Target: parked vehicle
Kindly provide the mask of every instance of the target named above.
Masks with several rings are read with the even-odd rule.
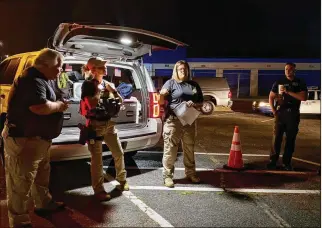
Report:
[[[78,113],[79,107],[81,89],[81,85],[84,79],[82,75],[81,68],[87,61],[90,57],[97,56],[109,60],[107,67],[108,75],[106,79],[114,83],[117,89],[122,82],[128,82],[132,84],[132,93],[124,101],[122,109],[117,117],[112,119],[117,123],[116,127],[118,131],[119,137],[125,152],[133,152],[129,154],[135,154],[135,151],[155,146],[161,137],[162,126],[162,122],[160,118],[160,108],[158,103],[156,90],[148,73],[141,60],[142,56],[150,52],[156,47],[175,48],[178,46],[186,46],[181,42],[166,36],[144,30],[132,28],[109,25],[85,25],[61,23],[50,41],[50,47],[62,53],[65,57],[63,68],[71,82],[68,89],[70,94],[70,106],[64,114],[64,124],[62,132],[59,137],[54,139],[51,149],[51,161],[87,158],[90,157],[87,147],[78,143],[79,133],[78,123],[84,122],[84,118]],[[1,112],[0,125],[2,130],[7,110],[8,93],[15,78],[21,75],[22,71],[27,67],[31,66],[38,52],[29,52],[11,56],[5,59],[0,65],[0,114]],[[108,152],[107,146],[103,144],[104,150],[103,156]],[[131,74],[122,74],[127,69]]]
[[[216,106],[220,106],[231,107],[233,103],[231,99],[232,95],[230,88],[226,79],[221,77],[212,77],[214,78],[206,77],[198,77],[198,76],[193,78],[193,80],[197,82],[200,86],[202,90],[204,97],[204,103],[201,109],[202,113],[206,115],[208,115],[212,114],[215,109]]]
[[[317,88],[319,87],[308,87],[308,97],[306,101],[301,101],[300,112],[302,114],[321,114],[321,104],[320,93],[321,93],[320,89]],[[266,100],[258,100],[253,102],[252,107],[253,111],[256,112],[264,113],[265,114],[272,115],[272,111],[267,98]]]

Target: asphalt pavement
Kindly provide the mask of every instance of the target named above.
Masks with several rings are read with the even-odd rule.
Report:
[[[59,162],[52,163],[52,167],[50,189],[55,199],[63,201],[67,204],[67,209],[48,217],[40,217],[30,212],[34,226],[39,227],[155,227],[289,227],[321,227],[321,178],[317,172],[320,168],[321,158],[320,119],[314,118],[305,118],[301,120],[299,133],[293,160],[294,171],[272,170],[266,170],[271,140],[273,118],[251,113],[234,112],[229,110],[218,110],[211,116],[201,116],[198,120],[198,131],[195,152],[197,172],[203,182],[199,184],[191,184],[184,176],[183,154],[180,147],[175,167],[175,188],[170,189],[163,186],[162,177],[162,153],[163,149],[162,140],[153,148],[138,152],[135,156],[126,158],[126,167],[131,191],[121,193],[114,188],[117,183],[114,179],[115,173],[113,160],[111,156],[104,157],[104,169],[106,173],[105,189],[111,193],[113,197],[110,201],[102,203],[95,201],[91,187],[90,176],[90,160],[83,160]],[[235,126],[239,126],[241,143],[242,160],[245,167],[244,171],[233,171],[222,168],[229,159],[233,133]],[[1,227],[6,227],[8,223],[6,204],[4,174],[2,169],[0,179],[0,187]]]

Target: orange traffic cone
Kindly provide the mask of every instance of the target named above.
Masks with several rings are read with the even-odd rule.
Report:
[[[237,126],[235,126],[232,142],[231,147],[230,154],[228,160],[228,164],[223,166],[223,168],[227,169],[242,170],[244,169],[244,164],[243,164],[241,148],[239,132],[239,127]]]

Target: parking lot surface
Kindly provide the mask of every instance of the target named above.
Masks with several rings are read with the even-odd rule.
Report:
[[[109,156],[104,157],[104,169],[106,173],[106,190],[111,192],[113,197],[110,201],[101,203],[94,200],[90,182],[90,160],[79,160],[52,163],[52,171],[50,189],[55,199],[63,201],[67,204],[67,209],[47,217],[40,217],[31,212],[32,220],[35,227],[140,227],[279,227],[321,227],[320,191],[321,187],[319,174],[321,157],[320,134],[320,118],[302,118],[293,159],[294,171],[275,170],[271,171],[266,169],[270,147],[273,121],[271,117],[250,113],[243,113],[223,110],[215,112],[212,116],[201,116],[198,120],[198,135],[195,149],[197,172],[202,180],[202,184],[192,184],[184,177],[183,155],[180,148],[175,166],[175,188],[171,189],[164,187],[162,180],[162,139],[156,147],[143,151],[139,151],[134,157],[126,157],[126,167],[131,191],[121,193],[114,188],[117,183],[114,179],[115,173],[113,159]],[[234,128],[239,125],[243,161],[246,169],[242,171],[233,171],[222,168],[228,161]],[[6,227],[8,223],[5,192],[4,172],[2,168],[0,187],[1,227]]]

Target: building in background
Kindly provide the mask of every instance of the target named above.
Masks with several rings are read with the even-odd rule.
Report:
[[[227,80],[234,98],[252,97],[263,96],[268,96],[271,87],[274,82],[281,77],[284,77],[284,67],[286,62],[293,62],[297,64],[297,69],[296,76],[300,78],[304,78],[308,86],[316,86],[320,89],[321,81],[321,59],[275,59],[243,58],[187,58],[186,52],[186,48],[179,48],[174,51],[162,50],[154,52],[151,56],[144,56],[143,60],[154,82],[156,88],[160,89],[165,81],[171,77],[173,68],[176,61],[183,59],[187,61],[190,65],[193,77],[225,77]]]

